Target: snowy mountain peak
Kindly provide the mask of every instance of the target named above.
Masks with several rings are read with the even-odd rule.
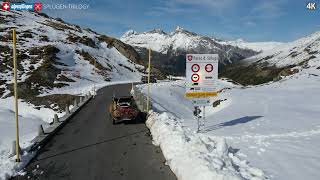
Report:
[[[181,26],[177,26],[175,30],[176,32],[180,32],[184,30]]]
[[[235,41],[237,42],[244,42],[246,41],[241,38],[240,38]]]
[[[146,33],[152,33],[161,34],[165,35],[166,33],[161,29],[154,29]]]
[[[177,26],[174,32],[171,33],[172,36],[176,34],[183,33],[181,34],[186,34],[190,36],[197,36],[197,34],[193,32],[189,31],[185,29],[180,26]]]
[[[124,35],[122,36],[127,37],[131,35],[137,34],[137,32],[133,30],[129,30],[125,33],[124,34]]]
[[[174,31],[169,34],[165,33],[161,30],[157,29],[147,32],[133,34],[132,32],[129,36],[126,34],[121,37],[121,41],[136,47],[137,51],[140,48],[150,48],[154,51],[171,56],[182,55],[186,53],[218,53],[221,58],[221,62],[224,64],[230,63],[256,54],[256,52],[251,50],[246,49],[246,50],[228,45],[228,46],[221,44],[217,41],[213,39],[206,36],[202,36],[184,29],[179,26]]]

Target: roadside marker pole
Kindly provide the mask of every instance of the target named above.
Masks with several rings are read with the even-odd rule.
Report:
[[[201,132],[200,131],[200,125],[201,127],[200,122],[200,118],[198,114],[197,116],[197,120],[198,126],[197,133]]]
[[[149,56],[148,71],[148,89],[147,104],[147,112],[149,112],[149,105],[150,101],[149,103],[150,99],[150,79],[151,65],[151,50],[149,47]]]
[[[16,129],[16,162],[20,162],[19,142],[19,128],[18,111],[18,101],[17,84],[17,65],[16,48],[16,28],[12,29],[13,39],[13,58],[14,64],[13,62],[14,68],[14,88],[15,106],[15,111]]]

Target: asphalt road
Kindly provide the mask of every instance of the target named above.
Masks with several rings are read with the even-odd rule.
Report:
[[[131,84],[126,84],[107,87],[99,91],[96,97],[83,107],[83,109],[71,119],[69,123],[59,131],[47,145],[43,147],[39,154],[26,168],[26,175],[12,178],[15,179],[34,179],[57,180],[61,179],[66,180],[164,180],[172,180],[177,178],[171,171],[169,167],[164,164],[165,160],[159,147],[155,147],[152,142],[150,134],[144,123],[131,124],[121,124],[113,125],[106,108],[111,102],[113,91],[118,95],[128,95],[131,88]]]

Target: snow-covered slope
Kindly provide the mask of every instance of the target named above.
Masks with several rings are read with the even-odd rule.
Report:
[[[251,49],[258,52],[263,51],[271,50],[272,49],[280,45],[285,44],[281,42],[247,42],[241,39],[237,39],[239,40],[231,41],[219,41],[219,43],[226,45],[230,45],[239,47],[240,48],[247,49]]]
[[[11,28],[16,27],[17,31],[19,71],[19,82],[31,82],[38,83],[44,87],[38,90],[40,94],[55,89],[56,94],[58,89],[69,88],[75,86],[80,89],[79,83],[82,86],[106,81],[129,80],[139,80],[141,71],[143,67],[130,60],[111,45],[100,39],[100,35],[88,29],[82,29],[78,26],[69,24],[64,22],[60,19],[54,19],[41,14],[23,11],[21,12],[1,12],[1,20],[2,22],[0,32],[0,45],[1,51],[0,55],[1,67],[0,78],[1,82],[0,87],[6,89],[2,96],[9,94],[8,89],[12,79],[12,64],[10,60],[11,56]],[[37,73],[40,75],[49,71],[50,73],[44,75],[40,80],[32,76]],[[42,85],[41,82],[34,82],[36,79],[40,81],[44,79],[45,81],[52,80]]]
[[[298,65],[313,66],[318,65],[317,63],[320,59],[320,32],[315,32],[315,33],[292,42],[283,44],[276,47],[276,48],[265,51],[255,56],[249,58],[244,61],[251,62],[263,63],[267,62],[270,65],[275,65],[278,67],[282,67],[292,65]]]
[[[124,82],[139,81],[144,67],[138,64],[138,60],[131,48],[116,39],[109,37],[100,35],[89,29],[83,29],[76,25],[69,24],[60,19],[54,19],[42,14],[24,11],[18,12],[7,12],[1,11],[0,16],[0,119],[0,180],[6,179],[20,171],[22,166],[18,166],[14,162],[14,157],[9,158],[12,142],[15,138],[14,108],[12,94],[13,73],[12,52],[12,44],[11,29],[15,26],[17,34],[18,86],[19,108],[20,130],[21,146],[23,150],[31,144],[30,140],[34,138],[37,133],[38,126],[41,124],[47,126],[56,112],[60,116],[65,106],[72,103],[73,99],[90,91],[106,85]],[[23,153],[22,160],[24,164],[31,156]],[[132,57],[131,60],[126,57]]]
[[[155,143],[160,146],[171,168],[182,180],[213,179],[226,179],[233,175],[231,179],[235,179],[239,176],[244,179],[268,179],[281,180],[285,179],[296,180],[306,179],[311,180],[319,180],[320,156],[318,152],[320,145],[320,123],[319,119],[320,99],[320,69],[310,67],[276,82],[257,86],[245,87],[234,85],[224,80],[217,81],[219,95],[211,101],[216,102],[214,107],[210,106],[206,107],[205,129],[200,133],[194,133],[197,129],[197,121],[193,115],[193,106],[190,100],[184,97],[185,92],[184,81],[158,83],[153,85],[150,90],[153,107],[158,113],[151,113],[147,122],[151,130]],[[147,93],[147,86],[142,85],[143,92]],[[320,67],[319,59],[314,65]]]
[[[194,49],[201,45],[206,46],[211,49],[219,49],[219,47],[212,41],[204,39],[204,37],[188,31],[178,26],[175,31],[169,34],[166,33],[160,29],[156,29],[148,32],[138,33],[132,30],[130,30],[124,34],[121,38],[121,40],[131,45],[136,46],[147,48],[151,48],[152,50],[166,54],[169,49],[176,50],[183,50]]]
[[[320,32],[317,32],[310,35],[292,42],[286,43],[279,45],[272,49],[264,51],[258,55],[250,57],[241,61],[241,64],[237,66],[230,66],[226,68],[222,71],[220,73],[221,76],[230,78],[244,85],[255,85],[264,83],[272,81],[276,81],[281,79],[286,76],[296,73],[304,69],[312,69],[319,68],[320,54]]]
[[[249,64],[234,66],[230,69],[230,76],[247,84],[263,84],[255,86],[247,86],[235,85],[225,80],[217,80],[219,95],[212,100],[213,104],[206,108],[206,126],[201,133],[196,134],[197,122],[193,114],[194,108],[190,100],[184,97],[185,92],[184,81],[158,83],[152,86],[150,91],[154,110],[158,113],[151,113],[147,122],[148,126],[151,130],[155,144],[161,147],[171,169],[182,179],[229,179],[235,179],[239,178],[248,179],[273,179],[277,180],[284,179],[298,180],[302,179],[315,180],[319,179],[320,157],[318,151],[320,144],[319,97],[320,85],[320,33],[318,32],[293,42],[280,45],[275,48],[244,60]],[[143,84],[140,88],[146,93],[147,87]]]
[[[174,32],[166,33],[160,29],[156,29],[148,32],[139,33],[132,30],[125,33],[121,38],[122,41],[133,46],[145,48],[150,48],[154,51],[159,52],[163,54],[174,55],[183,55],[186,53],[218,53],[220,56],[220,62],[224,64],[231,63],[256,54],[254,50],[244,49],[230,45],[226,45],[222,44],[211,38],[204,36],[199,35],[195,33],[188,31],[180,27],[177,27]]]

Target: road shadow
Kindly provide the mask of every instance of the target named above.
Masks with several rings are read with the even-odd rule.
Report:
[[[139,112],[139,113],[136,119],[134,120],[127,121],[123,121],[122,123],[127,125],[128,124],[144,124],[146,121],[147,117],[147,113],[143,112]]]
[[[225,127],[232,126],[240,124],[243,124],[254,120],[260,118],[264,116],[246,116],[241,118],[236,119],[226,122],[221,123],[211,126],[210,126],[203,131],[206,132],[207,132],[219,129]]]

